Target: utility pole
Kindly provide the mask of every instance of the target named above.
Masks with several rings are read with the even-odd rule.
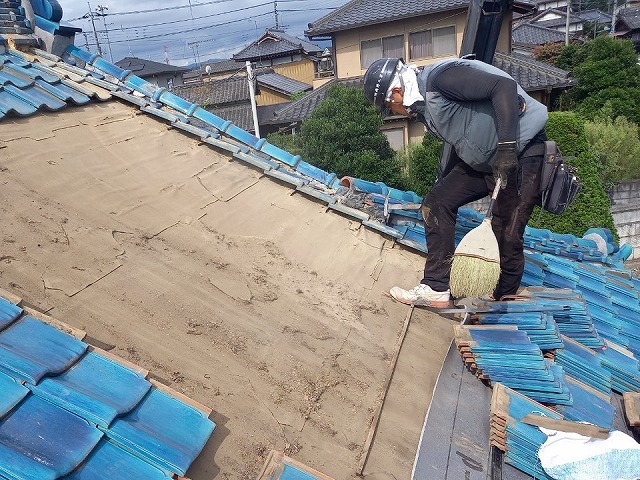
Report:
[[[279,20],[277,8],[277,1],[274,1],[274,7],[275,25],[275,29],[278,30],[279,30]]]
[[[260,135],[258,122],[256,102],[255,95],[254,81],[255,77],[251,68],[251,62],[247,60],[245,64],[247,69],[247,73],[248,81],[251,103],[253,119],[255,134],[256,137],[260,138]]]
[[[613,0],[613,7],[611,25],[609,36],[614,37],[615,37],[615,29],[616,19],[618,12],[619,9],[617,5],[617,0]]]
[[[565,45],[568,46],[569,44],[569,33],[570,17],[571,1],[569,0],[567,2],[566,16],[565,33]]]
[[[105,33],[107,40],[111,62],[113,63],[112,49],[110,43],[110,42],[106,20],[106,15],[104,11],[108,10],[108,6],[98,5],[96,9],[98,13],[96,14],[102,17],[105,29]]]
[[[89,9],[89,13],[82,17],[85,18],[88,16],[91,20],[94,36],[96,43],[97,49],[97,53],[102,56],[102,52],[100,44],[98,38],[94,20],[94,15],[89,1],[87,2]]]

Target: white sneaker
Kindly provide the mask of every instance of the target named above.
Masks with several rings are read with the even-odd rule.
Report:
[[[442,292],[435,291],[425,284],[420,284],[410,290],[406,290],[399,287],[393,287],[390,291],[391,296],[398,301],[410,305],[427,306],[439,308],[445,308],[449,306],[450,294],[450,289]]]

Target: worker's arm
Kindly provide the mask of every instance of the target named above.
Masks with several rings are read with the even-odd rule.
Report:
[[[517,87],[516,82],[511,78],[486,72],[466,65],[454,65],[436,74],[431,84],[432,88],[451,100],[456,101],[491,101],[496,114],[498,142],[512,142],[516,140],[516,135],[519,113]]]

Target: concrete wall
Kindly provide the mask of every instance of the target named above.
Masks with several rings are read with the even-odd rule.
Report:
[[[635,249],[630,259],[636,259],[640,258],[640,180],[622,182],[615,187],[612,192],[612,214],[620,239],[620,243],[627,243]]]

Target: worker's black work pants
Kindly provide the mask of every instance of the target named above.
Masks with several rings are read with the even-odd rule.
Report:
[[[430,286],[433,290],[443,291],[448,290],[452,258],[455,248],[454,240],[456,219],[458,208],[462,206],[491,194],[495,185],[494,175],[477,171],[460,161],[447,176],[438,182],[424,198],[421,209],[425,224],[425,231],[428,250],[422,283]],[[492,227],[499,244],[501,274],[493,296],[498,299],[505,295],[515,294],[519,288],[524,270],[523,238],[525,228],[535,205],[539,203],[539,179],[542,156],[520,158],[520,165],[517,171],[512,172],[508,179],[506,188],[500,191],[493,208]]]

